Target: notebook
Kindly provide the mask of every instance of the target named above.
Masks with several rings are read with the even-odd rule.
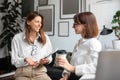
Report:
[[[102,51],[102,53],[101,51],[98,59],[98,63],[96,73],[95,80],[120,80],[120,51]]]

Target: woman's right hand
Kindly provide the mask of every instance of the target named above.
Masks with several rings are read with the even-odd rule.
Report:
[[[25,58],[25,60],[29,65],[34,66],[38,66],[39,64],[31,59],[29,58]]]

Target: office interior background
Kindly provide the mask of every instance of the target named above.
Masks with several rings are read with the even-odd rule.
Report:
[[[39,2],[43,0],[33,0],[34,2],[31,4],[35,5],[31,7],[35,7],[31,9],[35,11],[40,11],[44,13],[44,11],[48,10],[49,14],[45,14],[52,20],[50,20],[50,24],[46,21],[44,24],[52,25],[51,26],[51,30],[47,32],[46,30],[46,32],[49,36],[51,40],[53,46],[53,50],[57,49],[55,48],[62,49],[63,49],[69,52],[72,52],[73,49],[75,44],[80,37],[81,37],[80,35],[76,35],[73,28],[72,29],[73,23],[73,17],[76,12],[79,12],[90,11],[94,13],[96,17],[98,24],[99,28],[99,32],[103,29],[103,25],[107,26],[106,27],[111,29],[112,24],[111,23],[113,16],[117,10],[120,10],[120,0],[76,0],[72,3],[75,5],[71,5],[72,2],[70,2],[70,0],[49,0],[48,1],[47,4],[43,1],[43,3]],[[103,47],[103,51],[105,49],[113,49],[112,40],[117,39],[114,34],[114,32],[110,33],[112,34],[106,35],[99,35],[98,38],[101,42]],[[9,54],[5,53],[5,49],[0,49],[0,58],[2,58]],[[3,27],[2,22],[0,19],[0,27],[1,29]],[[0,12],[0,18],[5,14]],[[22,24],[21,22],[22,28],[24,25],[24,21]],[[76,4],[77,1],[80,3],[78,4]],[[0,34],[2,32],[0,28]],[[65,9],[67,10],[69,11],[65,11]],[[71,0],[72,1],[74,1],[75,0]],[[78,10],[73,10],[76,9]],[[19,1],[21,0],[17,0]],[[50,17],[49,15],[50,13]],[[3,0],[0,0],[1,1]]]

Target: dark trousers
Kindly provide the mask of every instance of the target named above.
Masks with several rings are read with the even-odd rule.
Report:
[[[78,76],[74,74],[76,73],[71,73],[69,78],[67,79],[70,80],[79,80],[81,76]]]

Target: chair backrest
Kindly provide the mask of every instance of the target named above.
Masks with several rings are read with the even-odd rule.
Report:
[[[100,55],[99,55],[97,68],[95,80],[120,80],[120,51],[104,51],[100,52]]]

